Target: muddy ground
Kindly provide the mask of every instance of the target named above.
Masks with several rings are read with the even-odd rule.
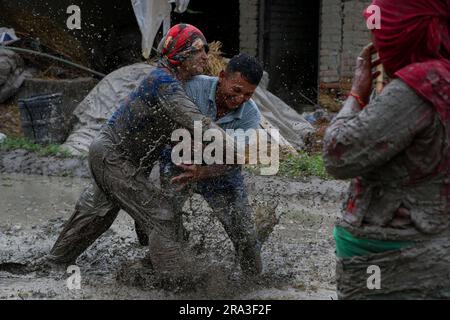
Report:
[[[265,206],[273,209],[280,221],[262,247],[264,273],[255,279],[244,279],[234,258],[232,245],[221,226],[212,216],[211,211],[198,195],[186,203],[185,225],[190,233],[189,244],[197,259],[208,264],[208,272],[194,283],[156,277],[152,272],[132,264],[144,256],[146,248],[138,244],[134,231],[133,222],[126,213],[121,212],[111,228],[86,251],[77,261],[81,274],[81,289],[68,290],[67,279],[71,276],[63,270],[17,274],[0,270],[0,299],[335,299],[334,262],[334,243],[332,239],[332,224],[338,213],[347,183],[337,181],[325,181],[315,178],[303,180],[275,177],[256,176],[248,173],[246,179],[252,204],[259,210]],[[88,183],[84,160],[76,159],[43,158],[24,151],[0,152],[0,263],[12,263],[25,264],[49,251],[83,188]]]

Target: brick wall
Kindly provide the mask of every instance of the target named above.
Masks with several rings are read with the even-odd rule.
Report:
[[[240,25],[239,29],[240,51],[251,55],[256,56],[258,49],[258,34],[259,0],[240,0],[239,6],[240,8]]]
[[[306,103],[315,99],[317,84],[319,24],[319,2],[307,0],[266,0],[264,60],[265,65],[270,77],[269,89],[291,105]]]
[[[319,73],[320,81],[325,82],[337,82],[340,78],[340,72],[342,44],[342,33],[343,5],[341,0],[322,0],[321,17],[321,29],[320,50]]]
[[[356,58],[363,46],[370,42],[370,33],[367,29],[362,13],[365,7],[369,5],[371,1],[365,0],[322,0],[321,17],[321,30],[320,49],[319,76],[320,82],[327,83],[338,82],[352,77]]]
[[[320,23],[321,27],[320,46],[319,78],[320,82],[327,83],[338,82],[352,77],[356,58],[362,47],[370,41],[370,33],[367,29],[362,13],[365,7],[370,4],[371,0],[322,0]],[[260,0],[240,0],[240,25],[239,29],[240,51],[256,56],[259,55],[258,48],[259,10]]]
[[[356,59],[361,49],[371,41],[370,32],[367,28],[365,20],[363,16],[363,10],[372,2],[365,0],[344,1],[343,39],[343,43],[341,65],[341,78],[352,77]]]

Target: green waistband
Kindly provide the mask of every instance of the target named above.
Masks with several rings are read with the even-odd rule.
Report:
[[[336,255],[340,258],[347,258],[355,256],[361,256],[384,252],[391,250],[396,250],[407,247],[413,246],[415,242],[405,241],[389,241],[373,239],[359,238],[354,236],[348,231],[342,227],[338,226],[335,226],[333,233],[336,245]]]

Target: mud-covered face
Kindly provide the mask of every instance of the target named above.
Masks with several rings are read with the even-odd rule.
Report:
[[[193,50],[190,55],[186,60],[181,63],[180,69],[184,71],[187,74],[191,76],[199,75],[203,73],[205,69],[207,62],[208,57],[205,47],[201,41],[198,42],[200,43],[196,45],[197,49]]]
[[[236,72],[228,74],[224,71],[222,71],[219,76],[219,81],[216,94],[216,99],[217,104],[229,110],[234,110],[250,99],[256,89],[257,86],[248,82],[241,74],[240,72]]]

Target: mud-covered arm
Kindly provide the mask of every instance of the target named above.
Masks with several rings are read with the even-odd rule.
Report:
[[[431,124],[434,116],[434,110],[402,81],[397,79],[393,81],[383,90],[382,94],[378,96],[361,111],[356,100],[351,97],[347,100],[338,115],[334,118],[326,132],[324,139],[323,154],[326,168],[330,174],[337,178],[342,179],[360,176],[389,161],[411,144],[416,134]]]
[[[177,176],[172,178],[171,181],[173,183],[178,183],[182,185],[187,184],[185,183],[193,182],[220,176],[224,175],[234,169],[237,165],[218,165],[212,164],[214,165],[208,165],[204,166],[200,165],[179,165],[180,168],[184,170],[184,172]]]
[[[208,117],[202,114],[199,109],[191,99],[187,95],[184,89],[179,82],[173,82],[167,85],[162,86],[159,95],[158,94],[160,103],[163,108],[165,113],[169,115],[172,120],[182,127],[188,130],[193,134],[194,132],[194,122],[200,122],[202,125],[202,134],[209,129],[213,129],[222,135],[224,149],[228,146],[233,146],[231,151],[233,151],[236,160],[236,156],[243,157],[234,146],[234,140],[232,136],[227,135],[225,131],[221,128]]]

